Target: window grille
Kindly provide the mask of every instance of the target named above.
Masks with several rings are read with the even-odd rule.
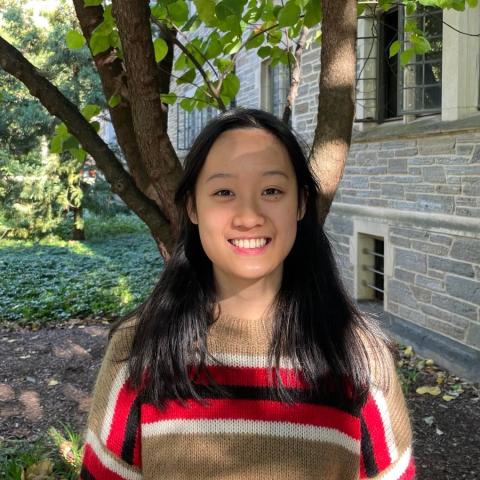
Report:
[[[177,103],[177,150],[188,150],[197,136],[210,119],[216,116],[216,109],[210,106],[201,110],[194,110],[190,112],[185,110]]]
[[[432,46],[432,50],[425,54],[413,56],[411,61],[404,68],[404,74],[399,77],[399,109],[402,114],[420,114],[439,113],[441,109],[442,69],[442,33],[443,29],[442,16],[442,9],[418,6],[417,11],[412,16],[406,17],[409,21],[413,20],[419,29],[423,31],[425,36]],[[408,34],[401,28],[401,38],[402,52],[408,47]],[[402,21],[402,26],[406,22]]]
[[[384,294],[384,240],[380,238],[370,238],[374,241],[369,243],[372,247],[363,247],[362,252],[365,260],[361,266],[362,272],[362,285],[371,290],[370,297],[380,302],[383,302]]]
[[[268,65],[270,92],[270,96],[269,103],[270,107],[269,111],[279,118],[283,116],[284,109],[287,103],[287,99],[290,83],[290,73],[289,66],[284,64],[279,63],[272,67],[271,65]]]

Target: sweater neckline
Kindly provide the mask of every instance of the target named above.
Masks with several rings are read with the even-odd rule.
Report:
[[[263,315],[254,319],[242,317],[228,313],[221,312],[217,319],[212,326],[215,330],[224,328],[238,332],[243,332],[249,336],[261,336],[270,335],[273,322],[273,314]]]

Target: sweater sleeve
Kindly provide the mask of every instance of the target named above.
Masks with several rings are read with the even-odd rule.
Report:
[[[388,378],[387,387],[383,388],[381,382],[372,387],[366,403],[361,412],[361,440],[360,479],[397,480],[413,480],[415,476],[415,467],[413,455],[412,432],[409,414],[398,376],[395,367],[395,362],[389,352],[386,373]],[[377,378],[381,377],[377,374]]]
[[[137,393],[126,386],[127,370],[126,361],[117,361],[125,358],[132,339],[133,324],[130,322],[120,327],[113,335],[108,345],[98,374],[93,392],[93,397],[84,434],[84,449],[79,480],[142,480],[140,433],[140,406]]]

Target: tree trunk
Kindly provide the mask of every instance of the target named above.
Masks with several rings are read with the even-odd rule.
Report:
[[[322,28],[321,66],[319,86],[319,98],[317,122],[312,149],[311,158],[312,166],[321,187],[321,199],[319,207],[320,216],[322,223],[328,213],[342,176],[350,144],[354,114],[356,54],[355,50],[357,22],[357,2],[353,0],[336,1],[332,0],[322,0],[323,17]]]

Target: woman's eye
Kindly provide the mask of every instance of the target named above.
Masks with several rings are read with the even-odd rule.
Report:
[[[265,191],[267,195],[272,196],[270,195],[276,196],[281,194],[282,193],[279,189],[275,188],[271,187],[273,188],[267,188]]]
[[[230,196],[230,193],[233,193],[229,190],[225,189],[224,190],[220,190],[215,193],[214,196],[219,196],[223,197]]]

